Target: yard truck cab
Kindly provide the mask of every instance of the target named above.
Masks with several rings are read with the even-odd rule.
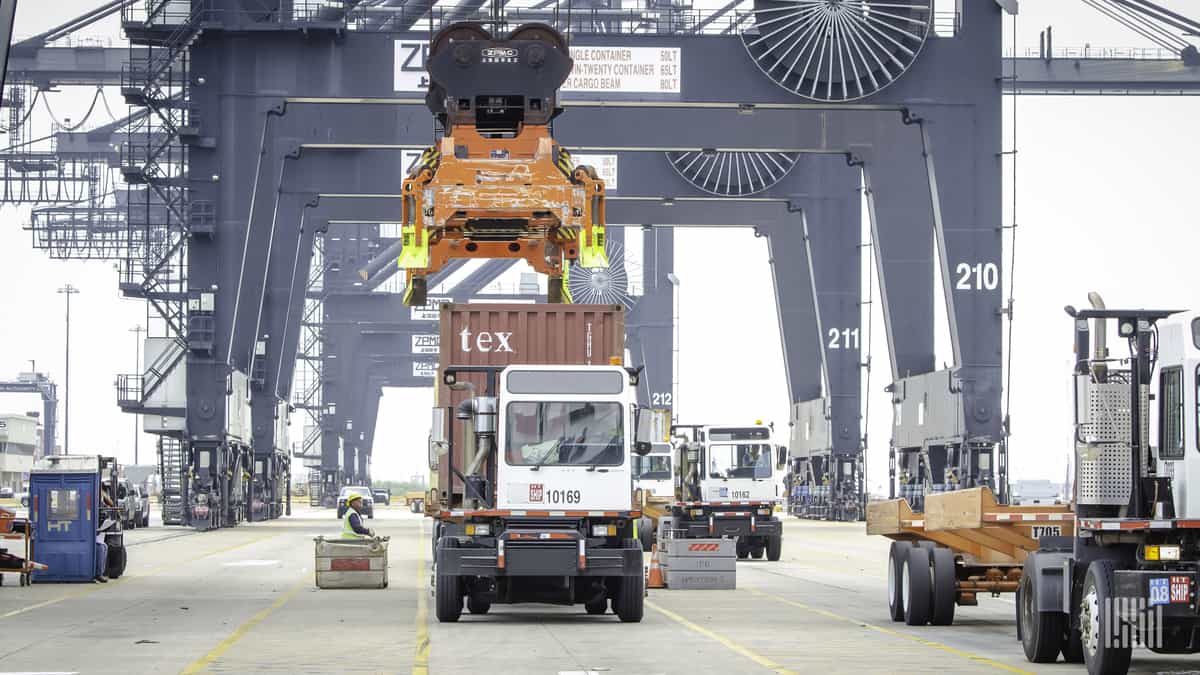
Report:
[[[1017,599],[1018,633],[1029,661],[1052,662],[1061,654],[1065,660],[1085,663],[1089,673],[1126,673],[1135,647],[1171,654],[1200,653],[1200,437],[1197,433],[1197,395],[1200,390],[1200,316],[1173,311],[1107,309],[1094,293],[1090,310],[1066,309],[1074,321],[1076,353],[1074,370],[1075,414],[1074,537],[1041,537],[1038,549],[1027,556]],[[1106,335],[1112,327],[1125,343],[1110,356]]]
[[[773,445],[771,427],[758,422],[752,425],[704,426],[676,425],[672,432],[676,439],[676,499],[672,511],[674,529],[691,538],[732,537],[737,539],[737,556],[741,558],[766,556],[770,561],[778,560],[781,554],[782,525],[774,513],[774,506],[781,501],[776,475],[787,467],[786,449]]]
[[[440,462],[451,462],[450,473],[463,484],[461,505],[439,510],[435,554],[436,613],[440,622],[455,622],[461,615],[464,597],[470,613],[485,614],[493,603],[583,604],[589,614],[605,614],[610,602],[621,621],[638,622],[643,614],[643,560],[634,525],[639,515],[632,501],[632,458],[634,452],[649,453],[650,442],[633,439],[640,415],[635,402],[637,374],[619,366],[558,365],[446,366],[442,372],[444,386],[469,393],[452,411],[462,425],[452,425],[446,418],[447,407],[435,410],[431,436]],[[466,379],[469,375],[484,382],[481,387]]]

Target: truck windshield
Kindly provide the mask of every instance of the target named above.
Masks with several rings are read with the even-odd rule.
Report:
[[[671,478],[671,463],[669,455],[650,455],[640,457],[636,456],[632,458],[634,479],[651,480],[666,480]]]
[[[623,460],[623,407],[618,403],[566,402],[512,402],[507,406],[506,454],[509,465],[597,465],[606,466],[619,465]]]
[[[766,479],[771,477],[772,467],[771,463],[772,455],[770,445],[757,443],[741,443],[737,444],[713,444],[708,447],[709,463],[709,477],[717,479],[740,478]]]

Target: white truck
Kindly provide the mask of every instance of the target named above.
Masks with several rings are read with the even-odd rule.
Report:
[[[438,520],[435,544],[436,615],[441,622],[456,622],[462,613],[464,597],[470,613],[485,614],[493,603],[583,604],[588,614],[605,614],[611,599],[613,612],[624,622],[639,622],[643,616],[643,556],[634,528],[640,514],[633,505],[631,457],[651,451],[649,440],[634,442],[634,431],[650,411],[638,411],[635,401],[637,374],[619,366],[537,365],[444,366],[442,383],[455,392],[470,391],[454,411],[462,426],[450,425],[443,408],[435,408],[430,449],[463,485],[463,499],[460,507],[439,507],[429,514]],[[479,389],[467,379],[486,381]]]
[[[1200,653],[1200,495],[1193,484],[1200,482],[1200,438],[1198,434],[1197,395],[1200,391],[1200,316],[1170,311],[1107,309],[1096,295],[1091,309],[1067,308],[1074,322],[1076,339],[1075,390],[1075,470],[1073,500],[1075,527],[1073,536],[1041,536],[1038,549],[1027,555],[1017,594],[1018,636],[1031,662],[1083,662],[1091,675],[1127,673],[1135,645],[1158,653],[1187,654]],[[1114,326],[1124,344],[1110,357],[1106,328]]]
[[[782,545],[782,524],[774,513],[775,505],[782,501],[777,476],[787,465],[786,449],[773,445],[771,427],[758,422],[752,425],[676,425],[671,432],[676,440],[676,500],[672,509],[672,528],[688,538],[729,537],[737,539],[736,551],[739,558],[763,558],[764,552],[768,560],[779,561]]]

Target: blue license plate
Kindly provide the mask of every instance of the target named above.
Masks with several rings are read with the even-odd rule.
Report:
[[[1170,580],[1167,578],[1152,578],[1148,580],[1148,603],[1151,607],[1161,605],[1170,604],[1171,600],[1170,595]]]

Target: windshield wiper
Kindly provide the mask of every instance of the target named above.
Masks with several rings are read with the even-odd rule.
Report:
[[[552,454],[558,451],[561,446],[562,439],[558,439],[552,447],[550,448],[542,455],[531,469],[531,471],[539,471],[548,461]]]

